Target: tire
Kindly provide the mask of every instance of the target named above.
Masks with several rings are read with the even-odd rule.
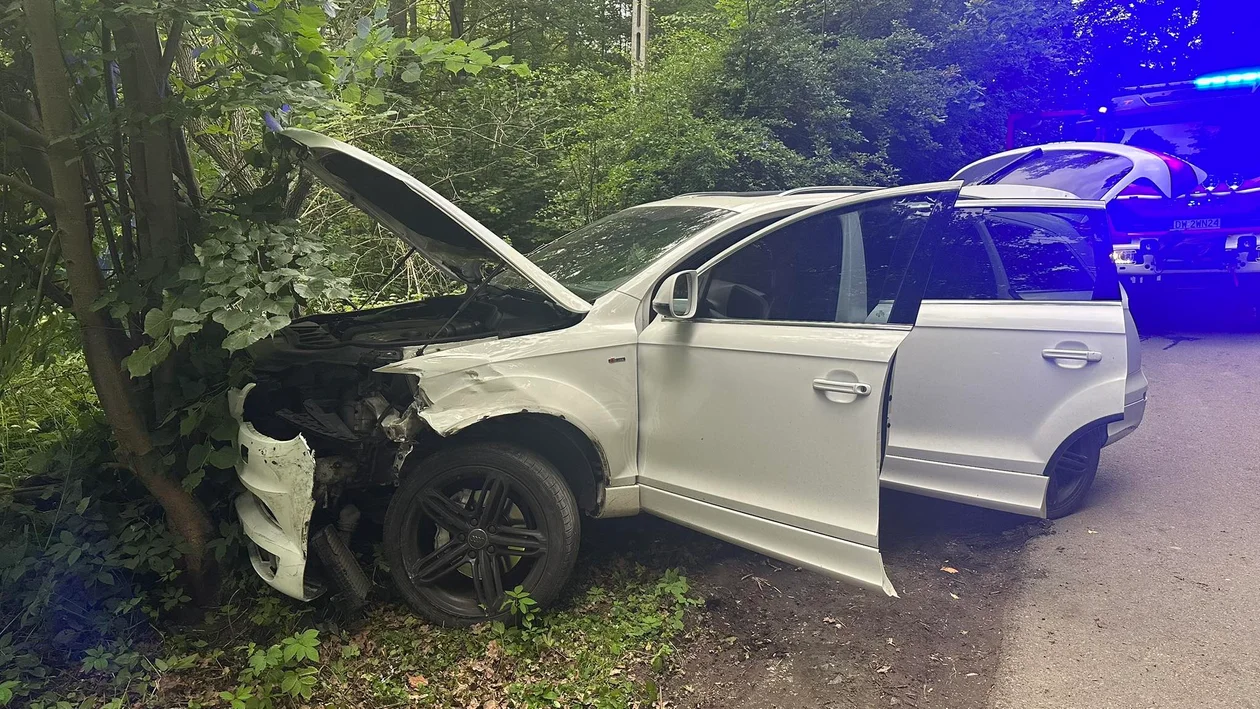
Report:
[[[384,528],[385,551],[394,583],[413,610],[438,625],[460,627],[493,620],[511,621],[511,611],[501,609],[503,592],[521,585],[541,607],[555,601],[572,573],[581,535],[576,499],[553,464],[541,456],[521,447],[499,443],[478,443],[440,451],[424,461],[402,483],[388,506]]]
[[[1047,518],[1058,519],[1074,513],[1082,507],[1095,478],[1099,464],[1102,445],[1105,440],[1105,430],[1094,429],[1086,432],[1076,438],[1058,452],[1048,466],[1047,473],[1050,479],[1047,488]]]
[[[352,615],[363,608],[371,588],[371,583],[362,570],[358,562],[333,525],[327,525],[313,535],[311,543],[333,587],[340,598],[342,607]]]

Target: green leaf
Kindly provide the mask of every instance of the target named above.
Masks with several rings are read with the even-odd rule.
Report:
[[[254,336],[252,329],[241,329],[234,332],[224,339],[222,343],[222,347],[230,352],[241,350],[246,348],[261,338],[261,336]]]
[[[144,330],[145,334],[154,339],[158,339],[164,336],[167,332],[170,326],[170,322],[165,312],[160,309],[155,308],[150,310],[145,314],[144,323]]]
[[[195,323],[183,323],[175,325],[172,329],[171,334],[178,342],[188,335],[198,332],[203,328],[203,324],[199,322]]]
[[[212,296],[202,301],[198,306],[198,310],[203,313],[210,312],[225,307],[229,304],[229,300],[222,296]]]
[[[76,507],[76,514],[81,516],[85,513],[91,502],[91,497],[83,497],[79,502]]]
[[[148,375],[157,362],[151,349],[148,345],[141,345],[124,359],[123,363],[132,377],[136,378]]]
[[[371,106],[382,105],[385,101],[385,96],[383,90],[378,87],[372,87],[367,92],[365,96],[364,101],[367,105]]]
[[[238,461],[240,457],[238,450],[233,446],[229,446],[219,448],[212,452],[207,459],[207,463],[212,466],[219,469],[228,470],[232,469]]]
[[[173,319],[188,323],[197,323],[201,322],[202,317],[196,309],[185,307],[175,309],[172,315]]]
[[[199,443],[191,447],[188,453],[186,464],[189,472],[197,471],[204,466],[211,452],[209,444]]]
[[[220,324],[231,333],[237,331],[245,325],[249,323],[252,318],[249,313],[239,310],[220,310],[215,312],[211,319]]]
[[[356,84],[349,84],[342,90],[342,100],[343,100],[349,103],[358,103],[361,99],[361,88]]]
[[[94,312],[98,311],[112,304],[116,300],[117,294],[111,291],[102,295],[90,305],[90,310]]]
[[[413,83],[423,79],[423,70],[417,63],[413,62],[407,65],[401,75],[401,80],[407,83]]]
[[[180,482],[183,489],[189,492],[193,492],[198,487],[205,477],[205,471],[203,467],[183,477],[185,478]]]

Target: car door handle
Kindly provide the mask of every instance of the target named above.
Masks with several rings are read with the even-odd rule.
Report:
[[[818,378],[813,380],[813,389],[820,391],[836,393],[851,394],[859,396],[866,396],[870,394],[872,390],[870,385],[862,382],[840,381]]]
[[[1049,348],[1042,351],[1043,358],[1049,360],[1061,360],[1085,362],[1098,362],[1102,360],[1102,353],[1097,351],[1073,349],[1063,349]]]

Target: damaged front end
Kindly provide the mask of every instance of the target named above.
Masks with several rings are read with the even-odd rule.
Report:
[[[346,313],[314,315],[297,320],[275,336],[250,347],[256,382],[229,394],[232,413],[238,419],[241,459],[236,470],[246,490],[236,501],[255,569],[272,586],[292,597],[308,601],[324,589],[306,561],[314,548],[330,580],[345,591],[346,575],[363,577],[345,545],[361,520],[380,518],[407,462],[440,447],[442,437],[421,420],[426,403],[415,374],[381,372],[382,367],[445,348],[560,329],[580,321],[590,306],[488,229],[409,174],[354,147],[309,131],[290,129],[280,135],[312,174],[400,237],[441,272],[466,283],[464,296],[440,296],[400,305]],[[482,277],[488,269],[498,273],[509,270],[522,281],[497,284]]]
[[[378,508],[382,493],[396,485],[403,464],[422,436],[423,422],[415,415],[424,401],[406,383],[407,376],[377,374],[324,361],[269,371],[264,367],[256,374],[259,381],[229,393],[230,410],[239,422],[240,459],[236,471],[246,491],[234,503],[250,546],[251,562],[260,576],[276,589],[299,600],[310,600],[324,592],[323,582],[307,574],[313,529],[335,528],[343,543],[356,529],[363,508]]]
[[[251,347],[256,382],[229,393],[232,414],[238,419],[241,458],[236,471],[246,491],[235,501],[256,570],[269,584],[291,597],[308,601],[323,592],[323,582],[311,576],[308,559],[314,547],[327,567],[330,563],[316,541],[345,545],[362,516],[379,521],[406,463],[420,450],[424,456],[441,445],[442,438],[421,416],[428,405],[415,374],[385,373],[378,369],[416,355],[422,346],[430,354],[449,348],[565,326],[572,320],[539,300],[499,294],[465,304],[460,297],[448,296],[386,308],[335,315],[317,315],[297,321],[276,336]],[[347,573],[362,574],[356,569],[324,569],[333,580]],[[347,551],[332,556],[351,560]]]

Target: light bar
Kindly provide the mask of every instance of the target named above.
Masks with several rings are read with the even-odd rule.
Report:
[[[1205,89],[1230,88],[1245,86],[1260,86],[1260,69],[1249,69],[1222,74],[1208,75],[1197,78],[1193,81],[1197,89]]]

